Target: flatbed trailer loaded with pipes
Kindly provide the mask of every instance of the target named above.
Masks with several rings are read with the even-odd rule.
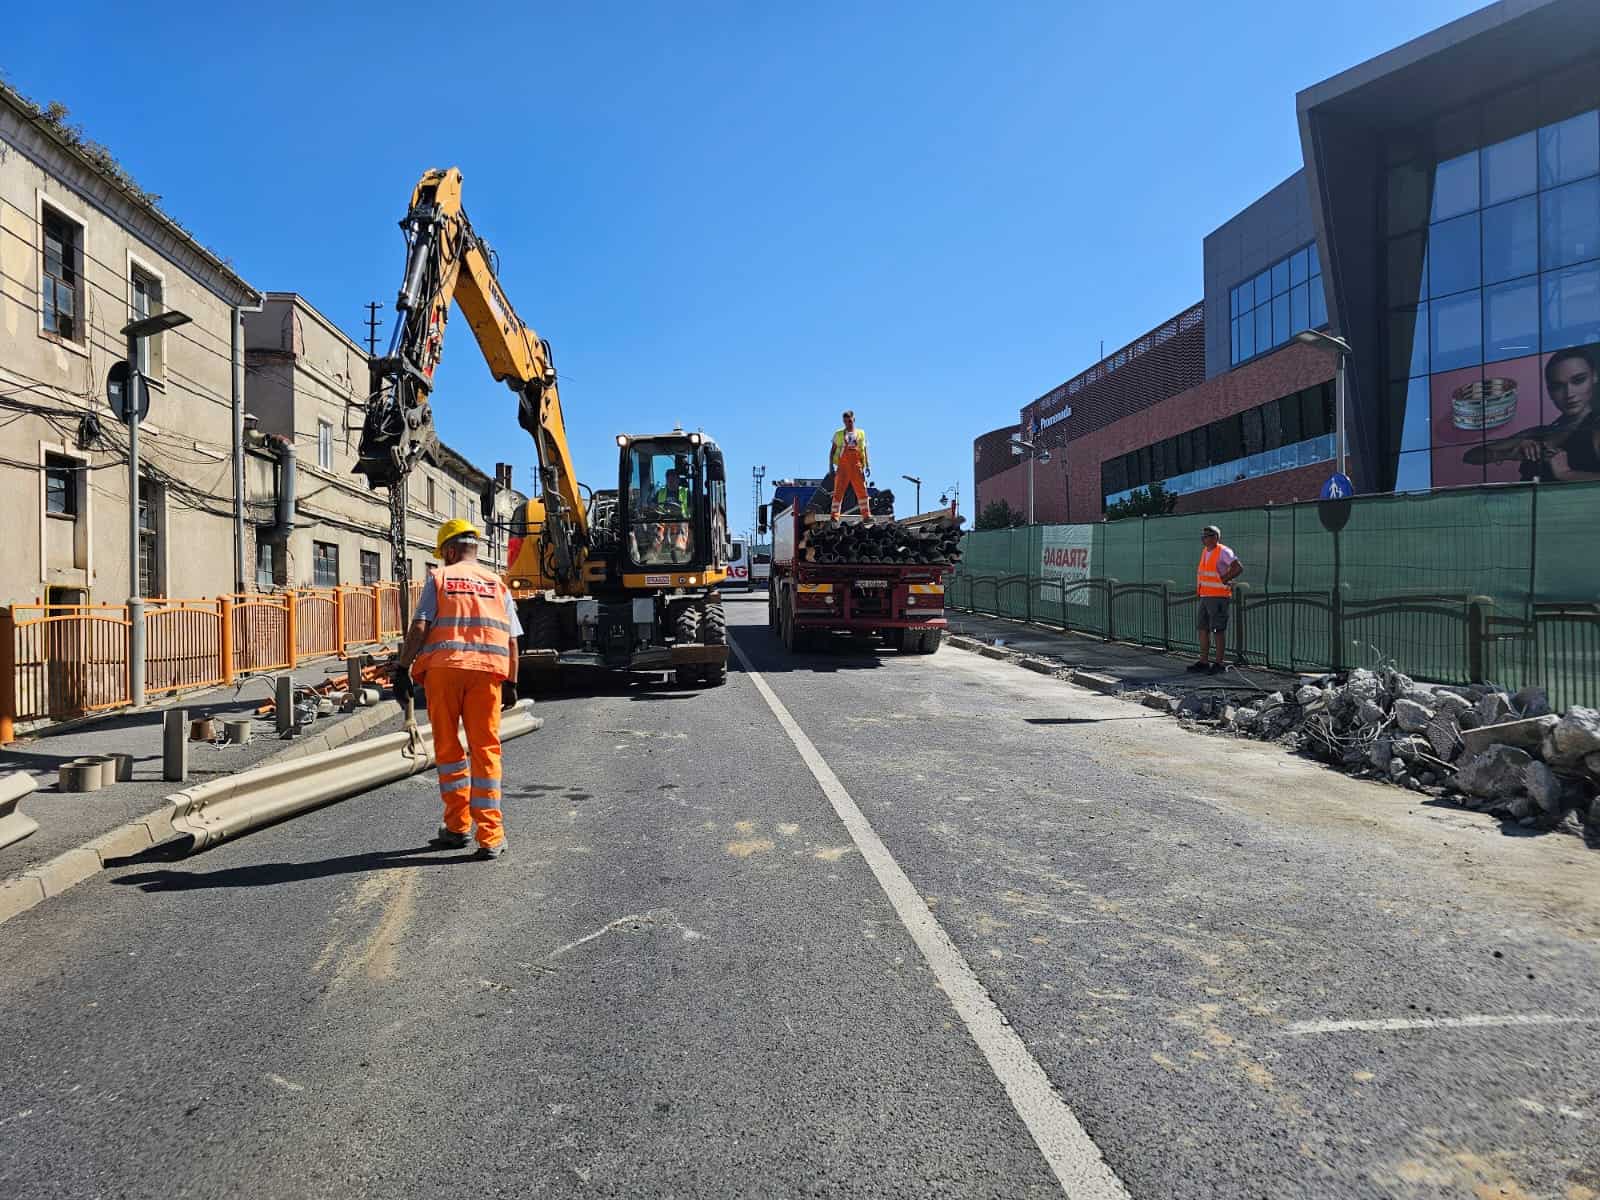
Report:
[[[936,653],[945,628],[944,581],[960,557],[960,519],[945,509],[900,520],[893,518],[893,493],[872,490],[873,523],[866,524],[859,513],[848,511],[836,522],[829,517],[830,480],[779,480],[771,504],[762,506],[761,527],[770,525],[773,546],[769,595],[769,624],[790,651],[809,649],[833,632],[878,635],[889,647],[908,653]]]

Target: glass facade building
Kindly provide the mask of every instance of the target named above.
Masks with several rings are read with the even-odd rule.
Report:
[[[1389,138],[1385,199],[1385,290],[1388,312],[1386,368],[1391,392],[1389,450],[1396,460],[1396,490],[1531,479],[1600,478],[1600,457],[1592,434],[1600,431],[1600,412],[1594,405],[1594,379],[1600,359],[1600,109],[1590,108],[1538,124],[1541,100],[1536,87],[1457,112],[1422,135]],[[1528,127],[1498,138],[1496,132],[1523,125]]]
[[[1329,322],[1317,244],[1313,242],[1286,256],[1251,278],[1230,289],[1230,365],[1236,366],[1284,345],[1300,330],[1323,327]]]

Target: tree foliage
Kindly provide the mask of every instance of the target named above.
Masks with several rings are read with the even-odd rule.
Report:
[[[1002,529],[1023,526],[1026,521],[1026,514],[1012,507],[1004,499],[991,502],[985,506],[975,521],[974,530]]]
[[[1126,498],[1106,507],[1105,516],[1107,520],[1115,520],[1124,518],[1167,515],[1174,511],[1178,498],[1176,494],[1168,492],[1162,483],[1156,482],[1138,489]]]

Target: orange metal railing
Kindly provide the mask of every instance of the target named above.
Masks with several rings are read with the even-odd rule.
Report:
[[[386,583],[373,586],[227,595],[213,599],[152,598],[146,602],[146,697],[231,683],[241,674],[293,668],[302,660],[344,654],[347,648],[395,639],[400,633],[398,585]],[[37,603],[0,607],[0,745],[15,739],[15,722],[67,718],[130,704],[127,655],[130,623],[125,605],[93,604],[69,605]],[[421,586],[413,585],[413,605]]]

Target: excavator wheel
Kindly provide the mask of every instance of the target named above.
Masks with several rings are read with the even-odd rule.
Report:
[[[719,599],[707,602],[701,615],[700,624],[700,641],[707,646],[724,646],[728,645],[726,617],[722,603]],[[727,680],[727,665],[725,661],[717,664],[707,664],[700,668],[701,681],[708,686],[722,686]]]
[[[691,604],[684,604],[675,608],[671,615],[674,641],[679,644],[696,644],[700,641],[701,619],[700,609]],[[701,667],[692,665],[675,667],[675,682],[681,687],[690,687],[698,681]]]
[[[559,649],[561,641],[561,614],[554,606],[539,600],[533,600],[522,609],[520,617],[524,627],[523,641],[525,649]],[[561,681],[560,668],[521,668],[519,672],[519,690],[528,693],[549,692],[557,689]]]

